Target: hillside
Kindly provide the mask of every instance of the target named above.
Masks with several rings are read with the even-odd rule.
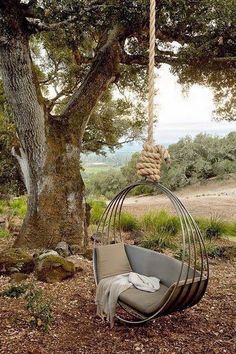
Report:
[[[235,221],[236,219],[236,177],[232,177],[231,179],[219,181],[213,179],[205,182],[186,187],[175,193],[192,214],[194,216],[208,217],[213,216],[218,216],[224,220]],[[140,196],[130,197],[126,199],[125,204],[126,209],[137,215],[141,214],[145,211],[152,210],[153,208],[160,209],[166,208],[169,210],[174,211],[169,201],[163,196],[159,195],[157,196]]]

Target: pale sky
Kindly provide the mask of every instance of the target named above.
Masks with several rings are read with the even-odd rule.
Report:
[[[212,119],[212,113],[214,109],[213,95],[210,89],[196,85],[191,88],[187,97],[182,91],[182,87],[177,82],[177,78],[169,72],[169,65],[163,65],[158,71],[158,75],[156,78],[156,84],[158,89],[157,102],[158,104],[156,108],[158,111],[158,123],[156,123],[155,134],[155,138],[158,143],[165,144],[175,143],[182,137],[189,135],[193,137],[201,132],[216,135],[223,136],[232,131],[236,131],[236,122],[224,122],[226,121],[217,122]]]

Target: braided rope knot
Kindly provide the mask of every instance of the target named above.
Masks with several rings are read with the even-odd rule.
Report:
[[[147,143],[143,145],[143,149],[140,155],[139,160],[136,167],[137,169],[137,173],[141,176],[149,179],[153,181],[157,181],[157,183],[160,179],[161,165],[162,161],[164,161],[168,163],[170,162],[170,156],[168,150],[163,147],[164,146],[158,145],[151,145]]]

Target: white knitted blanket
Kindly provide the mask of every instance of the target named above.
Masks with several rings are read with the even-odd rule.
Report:
[[[128,273],[105,278],[100,281],[97,287],[96,296],[95,302],[97,306],[97,314],[103,319],[110,321],[111,329],[114,325],[114,318],[116,310],[117,302],[120,294],[131,287],[135,287],[141,290],[149,292],[153,292],[157,291],[160,287],[160,279],[153,277],[149,277],[132,272]]]

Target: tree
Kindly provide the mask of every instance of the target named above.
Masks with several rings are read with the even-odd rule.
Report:
[[[80,171],[80,155],[82,151],[101,151],[104,145],[117,146],[122,135],[127,139],[135,139],[143,126],[144,118],[142,104],[134,105],[138,97],[140,103],[146,95],[144,70],[148,61],[148,1],[138,0],[134,1],[64,0],[59,2],[54,0],[0,0],[0,49],[1,71],[5,94],[12,112],[19,140],[19,145],[15,152],[23,173],[28,195],[28,212],[16,244],[32,247],[50,246],[63,239],[70,243],[85,244],[86,232],[84,205],[84,186]],[[216,91],[230,89],[235,85],[229,78],[235,70],[236,63],[235,52],[235,1],[222,2],[218,0],[186,1],[157,0],[157,65],[164,63],[171,65],[174,71],[178,73],[183,82],[199,82],[216,87]],[[233,100],[226,105],[232,119]],[[121,92],[120,96],[111,94],[115,87]],[[176,41],[180,48],[176,51]],[[218,78],[223,80],[220,85]]]
[[[15,158],[11,153],[12,147],[15,143],[14,139],[15,133],[14,125],[10,116],[7,112],[6,102],[4,97],[2,85],[0,85],[0,196],[6,196],[10,194],[18,195],[24,193],[25,189],[21,174],[19,168],[15,162]]]

